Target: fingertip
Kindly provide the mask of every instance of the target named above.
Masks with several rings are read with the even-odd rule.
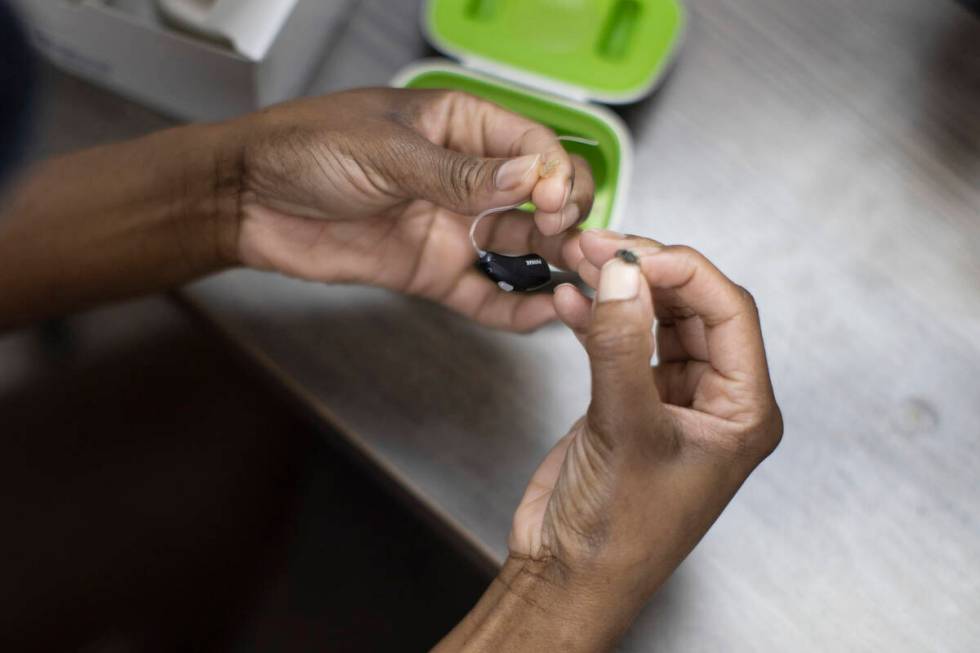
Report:
[[[533,295],[517,298],[521,303],[515,312],[514,320],[511,326],[512,330],[518,333],[530,333],[552,322],[559,317],[552,297],[545,295]]]
[[[539,231],[546,236],[554,236],[562,233],[563,222],[561,213],[544,212],[539,210],[535,214],[535,223]]]
[[[598,229],[589,229],[582,234],[582,250],[585,258],[598,268],[604,265],[622,246],[625,236],[613,231]]]
[[[584,258],[581,247],[581,233],[576,230],[572,230],[567,236],[562,244],[561,255],[565,268],[569,270],[576,270],[580,263]]]
[[[568,203],[563,209],[561,215],[562,230],[570,229],[578,225],[582,218],[582,211],[578,204],[574,203]]]
[[[583,258],[576,267],[576,271],[581,279],[593,289],[597,288],[599,284],[600,272],[600,268],[586,258]]]
[[[603,265],[600,274],[599,286],[597,290],[598,303],[630,301],[638,299],[640,290],[641,270],[634,260],[630,261],[619,257],[613,257]]]
[[[578,333],[587,329],[591,313],[591,301],[577,288],[573,284],[565,283],[555,288],[555,294],[554,301],[557,317],[567,326]]]
[[[554,292],[554,300],[560,319],[562,316],[562,309],[571,303],[579,293],[578,289],[573,284],[565,282],[555,287]]]
[[[541,176],[533,190],[532,201],[539,210],[544,213],[559,214],[566,205],[571,194],[572,186],[571,175],[567,174],[551,177]]]
[[[626,236],[618,232],[612,230],[597,228],[589,228],[582,232],[584,237],[597,242],[612,241],[623,240]]]

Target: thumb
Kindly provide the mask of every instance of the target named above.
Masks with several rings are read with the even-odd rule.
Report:
[[[606,439],[615,439],[623,434],[645,432],[660,414],[662,409],[656,389],[651,363],[655,345],[653,335],[654,314],[650,289],[634,256],[624,251],[608,261],[602,268],[596,296],[593,318],[585,338],[586,349],[589,355],[592,375],[592,400],[589,410],[589,426]]]
[[[467,215],[474,215],[488,209],[517,203],[529,198],[539,178],[538,172],[540,155],[531,154],[511,159],[485,158],[468,155],[428,143],[420,160],[409,157],[403,159],[397,174],[402,191],[411,199],[423,199],[455,212]]]

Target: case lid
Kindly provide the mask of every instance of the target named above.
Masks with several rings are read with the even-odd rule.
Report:
[[[579,100],[595,100],[608,103],[624,103],[638,100],[650,92],[663,74],[679,44],[685,23],[684,12],[678,0],[429,0],[423,19],[424,29],[434,46],[474,67],[498,76]]]

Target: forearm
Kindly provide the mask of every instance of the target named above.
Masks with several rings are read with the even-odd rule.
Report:
[[[158,133],[130,142],[97,148],[44,162],[27,171],[9,197],[0,220],[0,330],[77,310],[102,302],[170,288],[234,263],[240,174],[233,133],[226,126],[191,126]]]
[[[598,653],[612,649],[635,615],[635,606],[640,604],[635,598],[618,594],[600,583],[584,583],[581,579],[569,578],[548,564],[510,557],[478,603],[462,622],[436,646],[434,653],[481,653],[485,651],[588,653]]]

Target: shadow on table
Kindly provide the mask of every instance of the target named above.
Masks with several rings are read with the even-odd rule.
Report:
[[[973,186],[980,172],[980,16],[965,14],[958,20],[950,21],[945,31],[935,44],[932,59],[922,62],[921,74],[925,76],[924,92],[921,97],[907,99],[920,107],[915,125],[909,126],[926,134],[938,159],[951,168],[968,187]],[[923,176],[934,180],[932,175]]]
[[[131,651],[321,650],[340,651],[391,650],[403,644],[417,651],[431,645],[471,607],[487,581],[423,524],[360,473],[349,459],[323,444],[309,423],[296,417],[206,338],[185,329],[87,356],[70,347],[49,354],[48,366],[0,395],[3,434],[0,461],[0,651],[48,651],[85,650],[93,653]],[[132,308],[110,308],[95,327],[132,320]]]
[[[284,369],[280,376],[305,403],[336,424],[340,430],[370,438],[372,448],[391,448],[408,457],[418,450],[430,455],[442,445],[458,451],[467,442],[478,450],[491,450],[501,461],[531,456],[529,466],[519,472],[529,475],[545,451],[541,442],[551,442],[564,433],[548,433],[556,427],[542,407],[554,401],[554,388],[548,377],[549,360],[526,348],[522,336],[498,333],[478,326],[424,301],[360,289],[323,288],[330,302],[311,295],[308,308],[277,309],[272,319],[267,311],[243,312],[236,306],[232,337],[258,346],[273,372]],[[575,341],[562,325],[547,326],[545,332]],[[585,402],[570,407],[566,428],[585,410]],[[573,344],[584,374],[589,372],[577,343]]]
[[[394,297],[366,304],[332,295],[329,303],[311,299],[307,310],[277,311],[275,320],[269,320],[268,313],[235,316],[236,329],[247,331],[246,341],[256,342],[270,361],[289,361],[289,378],[306,392],[308,401],[338,407],[340,428],[353,421],[358,427],[352,431],[368,438],[370,450],[412,463],[410,480],[419,481],[427,465],[439,480],[433,487],[474,488],[473,495],[487,494],[481,518],[496,521],[502,544],[512,513],[530,475],[551,443],[540,435],[555,426],[542,416],[541,402],[548,401],[546,361],[524,353],[520,340],[476,327],[437,307],[414,300]],[[681,598],[689,586],[682,568],[653,600],[644,617],[644,631],[668,632],[682,620],[677,611],[693,602]],[[579,415],[586,407],[587,399],[568,410]],[[297,351],[309,353],[302,361],[294,358]],[[582,371],[588,373],[584,353]],[[343,293],[334,288],[323,292]]]

